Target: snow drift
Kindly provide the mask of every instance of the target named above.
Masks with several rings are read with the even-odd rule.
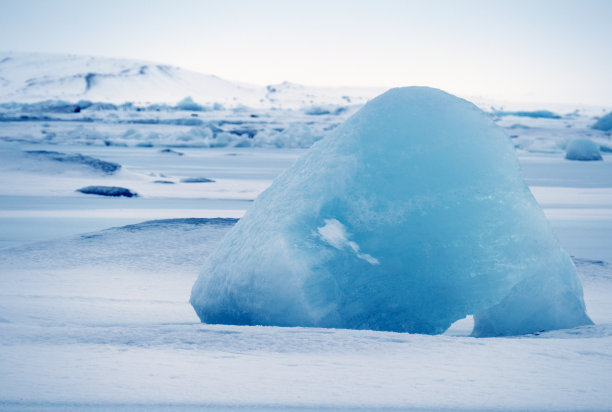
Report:
[[[585,312],[581,286],[570,258],[560,248],[542,212],[524,182],[509,138],[490,118],[471,103],[435,89],[412,87],[393,89],[375,99],[321,141],[259,196],[249,211],[219,244],[193,287],[190,301],[201,320],[207,323],[326,327],[383,330],[434,334],[443,332],[455,321],[474,313],[476,336],[511,335],[592,323]]]

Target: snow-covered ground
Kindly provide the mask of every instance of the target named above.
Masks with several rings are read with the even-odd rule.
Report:
[[[234,220],[206,220],[213,217],[239,217],[258,193],[302,152],[293,150],[221,149],[185,149],[183,156],[162,153],[150,148],[78,147],[79,151],[124,165],[116,177],[58,170],[56,174],[2,171],[2,235],[8,247],[0,250],[0,320],[1,408],[9,410],[58,410],[91,407],[171,410],[206,405],[225,409],[233,406],[262,407],[402,407],[432,409],[574,409],[608,409],[612,402],[612,257],[612,163],[608,154],[601,163],[573,163],[556,154],[520,154],[525,175],[564,246],[573,257],[582,279],[588,312],[596,326],[515,338],[493,339],[469,338],[470,320],[460,322],[443,337],[362,331],[201,325],[188,302],[189,292],[203,262]],[[142,194],[141,198],[104,198],[74,193],[73,189],[98,182],[124,185]],[[180,184],[180,176],[212,177],[216,183]],[[70,237],[62,235],[133,222],[134,224]],[[154,184],[160,173],[177,184]],[[140,223],[135,222],[160,218],[201,218]],[[564,173],[572,174],[563,187]],[[55,147],[72,152],[76,147]],[[26,241],[48,239],[35,244]]]
[[[313,143],[354,111],[356,106],[322,99],[288,107],[256,106],[184,111],[173,106],[187,94],[179,92],[167,104],[159,109],[145,105],[85,109],[75,113],[57,111],[57,102],[45,108],[10,103],[0,107],[0,410],[52,411],[77,410],[289,410],[385,409],[434,410],[608,410],[612,408],[612,166],[610,133],[589,128],[608,108],[540,107],[559,114],[558,118],[528,116],[489,109],[513,139],[527,184],[544,210],[563,247],[572,255],[583,285],[588,314],[596,325],[518,337],[477,339],[469,337],[472,323],[469,317],[456,323],[444,335],[434,336],[350,330],[202,325],[188,302],[190,290],[207,256],[259,193]],[[564,159],[567,142],[586,136],[602,147],[603,161],[573,161]],[[138,198],[106,197],[79,193],[75,190],[91,185],[124,187],[138,193]],[[22,92],[2,92],[3,101],[37,101],[15,98]],[[205,100],[192,93],[196,103],[211,104],[221,99]],[[207,178],[213,182],[188,183],[189,178]],[[57,73],[82,73],[57,69]],[[116,171],[107,164],[122,165]]]

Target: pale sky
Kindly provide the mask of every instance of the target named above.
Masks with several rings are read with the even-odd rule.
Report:
[[[258,84],[278,83],[285,80],[310,85],[341,86],[388,86],[427,85],[458,94],[522,101],[592,104],[612,106],[612,0],[448,1],[379,0],[375,1],[312,0],[306,1],[281,0],[249,1],[141,0],[0,0],[0,50],[77,54],[146,60],[170,64],[236,81]]]

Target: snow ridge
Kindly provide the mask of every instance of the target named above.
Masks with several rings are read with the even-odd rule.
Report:
[[[278,107],[283,108],[302,108],[322,103],[335,105],[362,104],[381,91],[377,88],[324,88],[308,87],[285,82],[277,85],[259,86],[234,83],[209,74],[203,74],[173,66],[143,61],[96,57],[54,54],[0,52],[0,102],[36,102],[50,99],[71,101],[86,100],[100,102],[121,103],[126,102],[147,103],[178,102],[188,97],[200,104],[207,105],[220,104],[226,107],[239,107],[244,106],[260,108]]]

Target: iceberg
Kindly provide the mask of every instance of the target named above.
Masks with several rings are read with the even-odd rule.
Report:
[[[455,321],[473,313],[475,321],[473,336],[513,335],[591,324],[583,301],[582,288],[570,257],[561,249],[543,213],[524,182],[510,139],[488,116],[470,102],[430,87],[393,88],[375,99],[317,143],[255,200],[254,204],[212,253],[193,287],[190,301],[202,322],[218,324],[297,326],[378,330],[432,334],[442,333]]]

